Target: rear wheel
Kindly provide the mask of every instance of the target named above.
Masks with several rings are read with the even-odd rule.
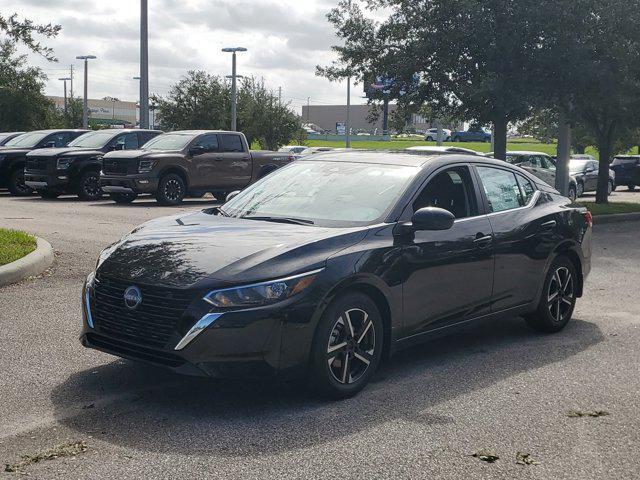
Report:
[[[186,194],[186,184],[182,177],[173,173],[169,173],[161,178],[158,186],[158,190],[156,193],[156,199],[161,205],[170,206],[179,205],[183,200]]]
[[[567,324],[571,318],[575,307],[577,279],[575,268],[573,264],[568,258],[561,256],[556,259],[549,270],[546,277],[541,298],[536,312],[525,317],[528,324],[535,330],[546,333],[553,333],[561,331]]]
[[[373,376],[379,364],[382,355],[383,337],[382,319],[376,305],[367,295],[353,292],[334,300],[324,313],[318,325],[312,348],[310,385],[320,393],[335,399],[347,398],[356,394],[366,386]]]
[[[572,202],[575,202],[577,195],[576,189],[573,185],[569,187],[568,196]]]
[[[577,192],[576,190],[577,197],[581,197],[584,193],[584,187],[582,183],[578,181],[577,186]]]
[[[608,196],[611,195],[614,190],[614,185],[612,181],[609,181],[608,184],[607,188],[607,192]]]
[[[78,195],[81,200],[98,200],[104,195],[99,183],[99,173],[95,171],[89,171],[82,174],[79,181],[78,190]]]
[[[8,188],[11,194],[17,196],[27,196],[33,194],[33,190],[26,186],[24,178],[24,171],[19,168],[11,172],[9,177]]]
[[[40,197],[44,199],[54,199],[58,198],[61,194],[61,192],[53,190],[38,190],[37,192]]]
[[[126,193],[110,193],[109,195],[111,199],[117,203],[118,204],[127,204],[131,203],[137,198],[137,194],[133,193],[130,194]]]

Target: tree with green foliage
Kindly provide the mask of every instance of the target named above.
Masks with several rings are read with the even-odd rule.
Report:
[[[14,42],[8,40],[0,41],[0,131],[30,130],[48,127],[54,121],[55,111],[53,104],[44,94],[44,82],[46,77],[39,68],[26,66],[26,55],[16,55],[16,47]]]
[[[47,59],[51,61],[57,61],[51,48],[43,45],[35,39],[34,35],[41,35],[47,38],[51,38],[57,36],[61,29],[61,25],[55,25],[50,23],[45,25],[34,24],[30,19],[20,20],[15,13],[7,17],[0,13],[0,29],[12,43],[22,43],[33,52],[43,55]]]
[[[156,96],[152,97],[157,106],[159,123],[167,130],[192,129],[229,129],[231,122],[230,114],[231,96],[230,86],[219,78],[202,71],[191,71],[177,83],[173,85],[167,97]],[[237,97],[238,129],[244,133],[250,144],[256,141],[264,148],[275,149],[295,138],[298,134],[301,126],[299,117],[293,112],[288,104],[281,104],[277,96],[265,88],[264,84],[257,82],[253,79],[245,79],[239,87]]]
[[[395,79],[390,94],[400,102],[419,107],[427,101],[435,110],[482,124],[492,123],[495,128],[495,149],[497,158],[505,158],[507,126],[528,116],[533,101],[535,80],[528,71],[539,39],[537,26],[524,20],[539,6],[532,0],[509,2],[494,0],[426,0],[409,2],[405,0],[361,1],[342,0],[327,16],[344,44],[333,47],[339,57],[338,65],[346,65],[364,81],[369,75],[386,75]],[[384,21],[375,21],[364,10],[385,10],[390,13]],[[416,73],[421,81],[414,82]]]

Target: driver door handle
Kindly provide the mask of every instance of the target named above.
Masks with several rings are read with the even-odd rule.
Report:
[[[484,234],[480,233],[478,233],[474,242],[477,246],[482,247],[492,242],[493,238],[493,237],[494,236],[490,235],[485,236]]]
[[[557,223],[555,220],[552,220],[541,224],[541,228],[545,230],[548,230],[556,227]]]

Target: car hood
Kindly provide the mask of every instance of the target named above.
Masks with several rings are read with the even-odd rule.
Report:
[[[92,149],[76,147],[61,147],[59,148],[48,148],[36,150],[29,153],[29,156],[46,157],[73,156],[73,157],[80,156],[86,156],[101,155],[104,153],[98,149]]]
[[[110,152],[106,154],[104,158],[108,159],[112,158],[123,159],[135,159],[144,157],[145,158],[152,157],[150,158],[173,157],[180,155],[180,151],[159,151],[143,150],[137,149],[139,150],[122,150]]]
[[[366,236],[367,228],[329,228],[230,218],[199,212],[162,218],[145,223],[106,250],[100,257],[104,260],[98,269],[98,275],[125,279],[142,284],[161,285],[180,288],[221,286],[248,283],[290,275],[322,267],[329,256],[362,240]]]
[[[4,146],[5,147],[0,147],[0,155],[3,156],[17,156],[24,155],[31,151],[33,149],[29,148],[21,148],[21,149]]]

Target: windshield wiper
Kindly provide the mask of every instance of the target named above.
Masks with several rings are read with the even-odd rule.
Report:
[[[294,224],[301,225],[312,225],[315,223],[311,220],[289,217],[281,217],[259,216],[245,216],[240,218],[252,220],[265,221],[284,223]]]

